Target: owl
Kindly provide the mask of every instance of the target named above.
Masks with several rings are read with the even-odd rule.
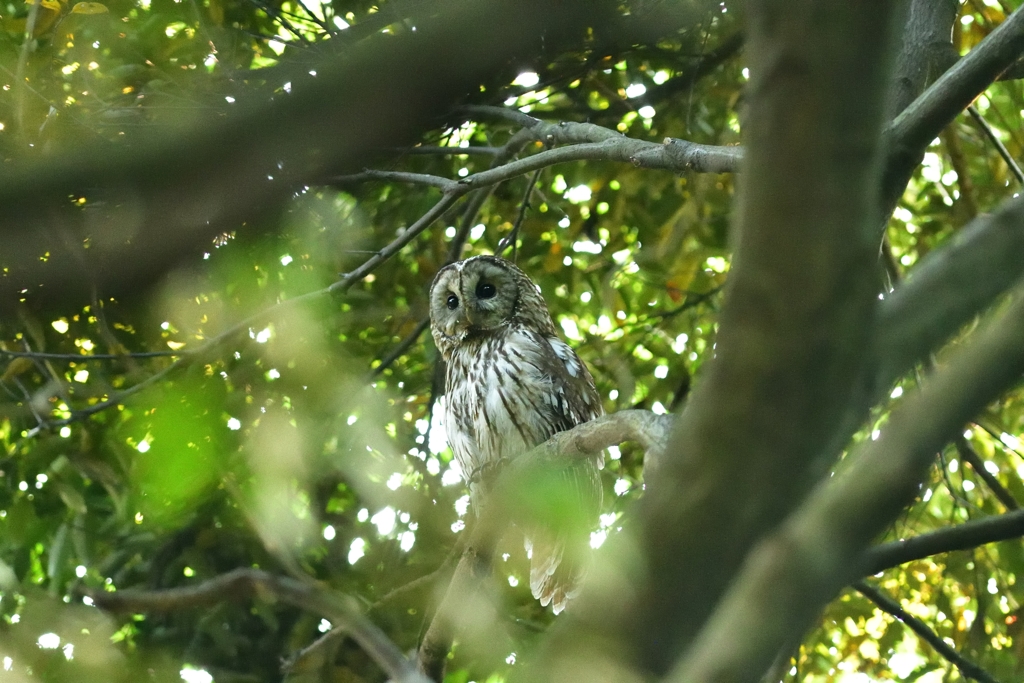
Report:
[[[500,466],[539,445],[554,434],[600,416],[604,412],[590,372],[578,356],[559,336],[537,286],[514,264],[497,256],[478,256],[443,267],[434,278],[430,293],[431,331],[436,344],[447,364],[445,422],[448,441],[470,490],[471,504],[477,512],[487,503],[488,488]],[[577,592],[583,571],[587,539],[578,527],[573,535],[553,525],[524,529],[526,550],[531,560],[530,591],[546,607],[550,602],[556,615]],[[563,471],[569,485],[555,489],[569,495],[586,520],[596,520],[603,495],[600,479],[601,455],[574,463]]]

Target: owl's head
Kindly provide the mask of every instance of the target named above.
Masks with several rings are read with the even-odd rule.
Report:
[[[519,319],[528,324],[539,325],[545,331],[553,327],[545,304],[533,282],[517,267],[509,261],[495,256],[477,256],[444,267],[437,274],[431,287],[430,296],[431,328],[435,341],[445,358],[455,345],[472,336],[489,334],[506,326],[514,320]]]

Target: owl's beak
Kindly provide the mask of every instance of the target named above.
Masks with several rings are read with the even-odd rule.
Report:
[[[460,333],[464,333],[474,325],[471,317],[463,306],[445,330],[449,337],[453,337],[460,336]]]

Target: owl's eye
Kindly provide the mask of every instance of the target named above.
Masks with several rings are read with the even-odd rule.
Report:
[[[459,304],[459,300],[457,296],[453,294],[450,294],[447,299],[447,306],[449,310],[455,310]]]
[[[476,289],[476,294],[478,298],[485,299],[493,298],[496,294],[496,288],[493,284],[487,283],[479,283]]]

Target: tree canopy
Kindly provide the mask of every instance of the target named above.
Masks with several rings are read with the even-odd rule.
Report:
[[[10,0],[0,7],[0,643],[3,674],[13,681],[252,681],[517,680],[1014,681],[1024,676],[1024,445],[1024,199],[1024,86],[1024,17],[1016,0],[827,3],[821,0],[680,1],[232,0]],[[537,469],[605,449],[605,505],[589,536],[596,555],[584,593],[558,618],[531,598],[522,535],[508,520],[544,502],[510,472],[499,532],[477,518],[443,433],[443,364],[429,336],[427,289],[440,267],[469,255],[498,253],[514,260],[539,285],[556,325],[592,371],[608,415],[523,458]]]

